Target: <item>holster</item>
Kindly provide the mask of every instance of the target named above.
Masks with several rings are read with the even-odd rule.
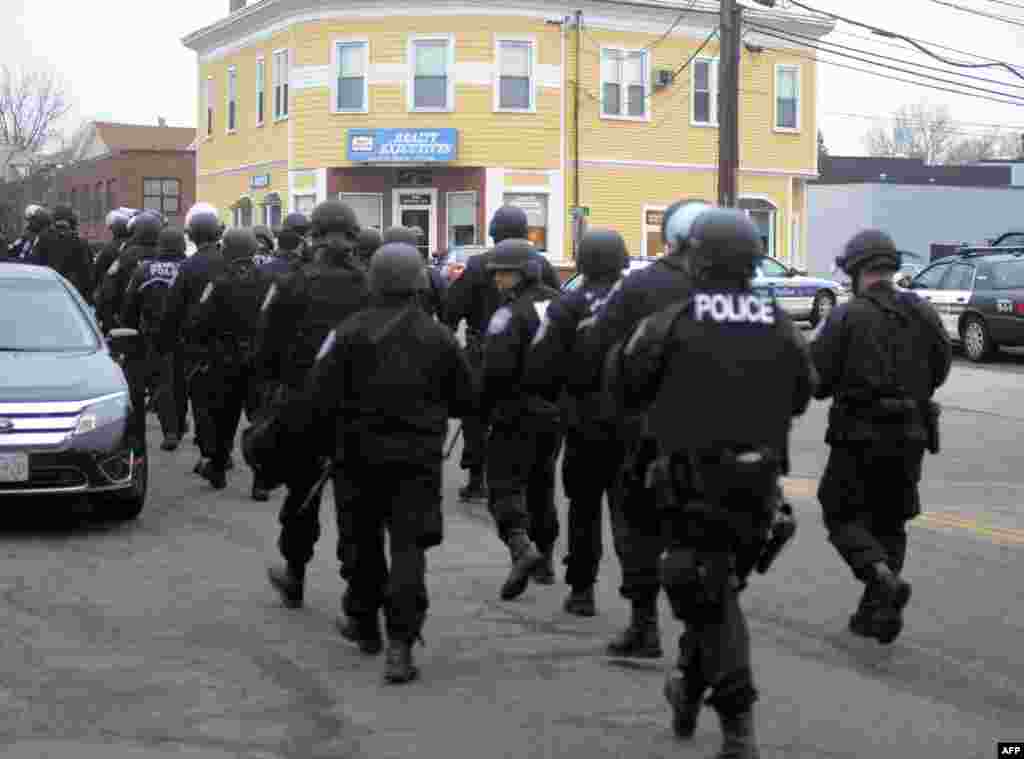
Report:
[[[736,449],[724,448],[715,451],[701,452],[691,452],[687,457],[692,489],[708,500],[725,508],[743,511],[749,510],[751,503],[768,503],[777,490],[781,467],[779,456],[768,448],[748,449]]]
[[[797,521],[790,504],[784,501],[780,495],[775,501],[774,511],[765,542],[760,554],[755,564],[756,571],[761,574],[765,574],[773,564],[783,549],[795,536]]]

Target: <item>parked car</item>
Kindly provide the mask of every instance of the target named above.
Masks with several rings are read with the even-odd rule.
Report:
[[[966,248],[956,255],[943,258],[917,275],[910,284],[911,289],[933,304],[936,308],[950,338],[955,342],[961,344],[968,359],[977,362],[990,358],[1001,346],[1024,346],[1024,247],[994,247]]]
[[[75,288],[51,268],[0,262],[0,501],[10,496],[33,497],[48,505],[54,495],[86,496],[107,516],[121,520],[133,519],[141,512],[146,498],[148,471],[143,441],[133,439],[129,419],[132,411],[127,383],[116,356],[137,349],[139,337],[135,330],[118,330],[106,341],[90,310]]]
[[[1024,232],[1016,231],[1018,232],[1011,231],[991,240],[990,247],[1005,247],[1024,246]]]
[[[461,276],[470,257],[487,251],[487,247],[476,245],[453,247],[435,256],[435,265],[450,284]]]
[[[904,288],[908,288],[914,277],[922,271],[924,267],[918,264],[912,264],[904,263],[900,268],[893,276],[893,282],[898,286]]]
[[[755,277],[752,283],[755,289],[772,294],[792,318],[810,322],[813,326],[825,319],[835,306],[849,299],[850,289],[838,281],[808,276],[770,257],[762,256],[758,262]],[[626,274],[644,268],[658,259],[650,257],[645,258],[635,257],[630,259],[630,264]],[[563,290],[573,290],[583,283],[582,274],[577,273],[563,285]]]

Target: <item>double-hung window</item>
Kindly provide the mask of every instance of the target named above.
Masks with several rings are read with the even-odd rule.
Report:
[[[177,216],[180,212],[180,180],[173,178],[145,178],[143,182],[144,194],[144,209],[157,211],[167,216]]]
[[[691,103],[692,110],[691,121],[694,125],[717,126],[718,122],[718,59],[709,59],[705,58],[695,60],[692,67],[691,90],[692,94]]]
[[[257,126],[261,126],[264,122],[265,114],[265,60],[261,58],[256,61],[256,122]]]
[[[234,66],[229,66],[227,74],[227,132],[230,133],[235,131],[237,127],[237,68]]]
[[[368,86],[367,79],[368,57],[368,43],[364,41],[345,41],[335,43],[335,87],[334,112],[366,112],[368,108]]]
[[[800,69],[798,65],[784,65],[780,64],[775,66],[775,121],[774,126],[776,130],[791,131],[800,131]]]
[[[534,65],[535,45],[531,40],[499,39],[497,43],[498,59],[498,88],[496,109],[504,111],[531,111],[535,109]]]
[[[601,48],[602,113],[604,117],[646,118],[648,114],[647,101],[647,52],[640,50],[628,50],[613,48]]]
[[[288,117],[289,109],[289,54],[286,49],[273,53],[273,116],[274,120],[280,120]]]
[[[411,41],[412,65],[413,74],[411,110],[447,111],[453,109],[454,85],[452,74],[453,40],[449,37],[416,38]]]
[[[212,137],[214,124],[214,112],[213,77],[209,76],[205,82],[204,97],[206,128],[207,137]]]

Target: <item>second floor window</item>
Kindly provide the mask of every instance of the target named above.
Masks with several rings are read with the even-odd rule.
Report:
[[[274,52],[273,61],[273,79],[274,115],[275,120],[286,118],[289,112],[288,108],[289,88],[289,69],[288,50]]]
[[[603,116],[643,118],[647,115],[647,89],[646,85],[647,53],[643,51],[633,51],[609,48],[601,48],[602,112]]]
[[[498,107],[503,110],[531,110],[533,106],[533,89],[532,85],[533,63],[533,45],[530,41],[500,40],[498,44],[499,60],[499,78]]]
[[[365,111],[367,107],[367,42],[339,42],[336,46],[337,74],[337,89],[335,111]]]
[[[799,114],[800,98],[800,92],[799,67],[793,66],[777,65],[776,70],[776,97],[775,128],[785,130],[799,130],[800,126]]]
[[[693,64],[691,85],[692,99],[692,123],[702,125],[717,125],[718,119],[717,109],[718,61],[713,59],[697,59]]]
[[[174,216],[180,213],[180,183],[178,179],[148,179],[143,179],[144,199],[143,209],[158,211],[167,216]]]
[[[256,107],[257,125],[263,125],[265,116],[265,62],[262,58],[257,60],[256,67]]]
[[[414,80],[413,85],[413,100],[412,105],[414,109],[447,110],[451,108],[449,101],[449,60],[451,48],[451,41],[447,39],[419,39],[412,42]]]
[[[233,67],[228,68],[227,83],[227,131],[232,132],[236,130],[237,124],[237,69]]]

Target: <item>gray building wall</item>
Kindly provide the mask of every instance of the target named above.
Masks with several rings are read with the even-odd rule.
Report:
[[[887,231],[901,249],[919,255],[923,263],[928,261],[931,242],[965,242],[978,243],[1012,229],[1024,229],[1024,191],[1012,188],[978,188],[902,185],[859,184],[855,185],[808,185],[808,269],[811,274],[828,275],[845,242],[860,229],[873,226]]]

